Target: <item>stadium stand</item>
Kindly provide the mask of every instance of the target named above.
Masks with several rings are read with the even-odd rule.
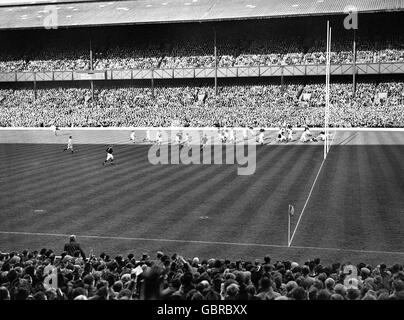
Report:
[[[14,252],[0,254],[0,300],[148,300],[152,299],[171,300],[357,300],[404,300],[404,275],[403,266],[399,264],[388,266],[384,264],[373,266],[363,263],[356,265],[336,263],[324,266],[319,258],[309,260],[302,264],[291,261],[272,261],[270,256],[252,261],[232,261],[221,259],[202,260],[197,257],[186,259],[176,253],[171,256],[159,251],[154,258],[145,253],[138,257],[133,254],[126,256],[119,255],[112,257],[104,253],[97,257],[93,255],[84,260],[78,251],[71,256],[64,252],[59,256],[52,250],[43,248],[39,251],[31,251],[25,250],[20,253]],[[44,270],[51,263],[57,270],[57,287],[49,285]],[[347,275],[347,268],[357,277]]]
[[[342,30],[342,26],[334,28],[331,61],[333,65],[360,63],[404,63],[404,52],[401,15],[394,17],[381,15],[376,23],[364,13],[403,10],[404,1],[354,0],[328,1],[320,4],[314,0],[304,0],[296,7],[292,0],[272,1],[258,0],[254,6],[243,0],[229,6],[229,0],[203,0],[186,2],[175,0],[168,6],[148,7],[145,1],[98,2],[92,1],[57,3],[60,27],[93,26],[87,29],[33,30],[43,27],[42,5],[0,6],[0,73],[78,70],[210,68],[215,66],[213,30],[217,33],[218,67],[295,66],[325,64],[325,49],[324,18],[320,21],[307,15],[342,14],[346,5],[353,3],[363,15],[363,26],[356,35],[357,47],[356,62],[352,51],[353,33]],[[159,251],[155,257],[129,255],[112,257],[104,253],[84,259],[79,252],[57,254],[48,248],[37,251],[0,253],[0,300],[141,300],[156,299],[179,300],[389,300],[404,299],[404,270],[401,264],[372,266],[364,263],[353,266],[359,277],[347,281],[346,264],[323,265],[318,258],[301,264],[291,261],[274,261],[268,256],[256,261],[231,261],[220,259],[201,260],[197,257],[186,259],[177,254],[170,256]],[[6,84],[0,87],[0,127],[131,127],[168,127],[176,120],[183,125],[195,127],[229,126],[278,127],[286,121],[297,127],[324,127],[325,84],[305,79],[299,83],[289,84],[228,84],[220,86],[216,95],[213,85],[179,86],[172,84],[150,88],[127,83],[123,86],[99,86],[93,91],[85,87],[43,86],[34,89]],[[331,90],[330,127],[404,127],[404,80],[378,81],[359,81],[355,88],[346,81],[332,81]],[[57,281],[60,290],[44,285],[45,269],[50,263],[58,269]],[[298,20],[230,21],[236,19],[287,17],[304,16],[305,20]],[[148,25],[152,22],[192,22],[184,25]],[[146,25],[125,27],[116,24],[146,23]]]
[[[324,31],[326,21],[308,18],[287,23],[283,20],[228,22],[204,25],[192,24],[163,27],[159,25],[108,28],[100,27],[92,30],[78,29],[73,32],[64,29],[48,31],[38,30],[9,30],[0,32],[0,40],[3,46],[0,56],[0,72],[25,71],[78,70],[90,70],[90,38],[93,51],[93,66],[96,70],[119,69],[153,69],[209,67],[215,67],[213,28],[217,34],[218,67],[301,65],[324,65],[326,41]],[[391,63],[404,62],[403,36],[399,26],[400,16],[393,18],[382,15],[375,21],[366,15],[361,20],[361,27],[356,36],[357,49],[356,63]],[[337,65],[353,63],[353,33],[344,29],[340,18],[330,17],[334,30],[331,63]],[[30,41],[36,41],[36,47],[29,46]]]
[[[102,88],[96,90],[93,102],[90,89],[78,88],[53,88],[37,90],[37,100],[32,89],[0,89],[0,126],[32,127],[57,125],[63,127],[71,126],[80,127],[115,126],[128,127],[171,126],[173,119],[178,119],[184,124],[196,127],[212,127],[218,124],[233,127],[251,126],[260,127],[277,127],[286,120],[297,127],[305,126],[322,127],[324,119],[324,84],[308,84],[305,86],[293,84],[285,86],[275,85],[243,85],[227,86],[219,88],[219,95],[215,98],[214,87],[155,87],[153,99],[151,89],[138,87]],[[358,83],[356,96],[352,95],[352,84],[344,83],[336,83],[331,86],[332,93],[330,125],[334,127],[404,127],[404,82],[383,82],[378,84],[374,83]]]

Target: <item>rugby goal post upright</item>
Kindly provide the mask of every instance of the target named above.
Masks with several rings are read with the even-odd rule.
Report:
[[[327,21],[327,35],[326,58],[326,97],[325,101],[324,124],[324,131],[325,135],[324,148],[324,158],[325,160],[329,151],[329,117],[330,107],[329,109],[330,101],[330,74],[331,70],[330,66],[331,54],[331,29],[329,23],[329,21]]]

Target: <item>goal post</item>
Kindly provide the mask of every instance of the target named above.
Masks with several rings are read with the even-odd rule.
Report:
[[[327,21],[327,34],[326,57],[326,78],[325,99],[324,122],[324,131],[325,135],[324,148],[324,159],[326,159],[328,153],[330,148],[329,135],[329,124],[330,102],[330,81],[331,65],[330,61],[331,61],[331,30],[329,21]]]

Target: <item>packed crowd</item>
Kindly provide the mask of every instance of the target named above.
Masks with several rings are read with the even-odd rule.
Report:
[[[392,266],[381,264],[374,266],[363,263],[355,265],[348,263],[323,264],[319,258],[307,261],[301,264],[291,261],[272,261],[270,256],[252,261],[232,261],[225,259],[201,259],[197,257],[187,259],[175,253],[171,256],[159,251],[153,258],[146,253],[138,256],[132,253],[126,256],[120,255],[112,257],[104,253],[87,257],[76,240],[73,235],[60,255],[49,249],[31,252],[26,249],[20,253],[14,252],[0,255],[0,300],[164,300],[208,300],[213,301],[232,300],[404,300],[404,276],[403,265],[396,264]]]
[[[41,72],[51,71],[55,70],[59,71],[78,70],[86,70],[90,69],[90,61],[88,51],[80,50],[70,50],[55,48],[47,48],[30,55],[26,54],[16,53],[0,53],[0,72],[26,71]]]
[[[94,127],[105,126],[128,127],[171,127],[174,122],[193,127],[212,127],[218,125],[232,127],[277,127],[285,121],[297,127],[308,125],[314,127],[323,127],[324,121],[325,90],[323,84],[312,84],[302,85],[290,84],[285,86],[277,85],[233,86],[220,87],[216,97],[214,87],[156,87],[155,89],[138,87],[102,88],[95,90],[94,99],[90,90],[81,88],[54,88],[37,90],[36,98],[33,90],[21,89],[0,89],[0,127],[48,127],[54,125],[61,127]],[[330,126],[337,127],[404,127],[404,82],[386,82],[381,84],[369,83],[358,83],[355,96],[351,84],[343,83],[331,84]]]
[[[117,46],[101,51],[95,51],[93,57],[93,66],[94,70],[119,69],[133,69],[211,67],[216,66],[212,41],[187,41],[176,44],[168,50],[152,44],[133,46]],[[304,40],[299,38],[291,38],[283,39],[275,38],[270,40],[264,39],[257,40],[241,45],[237,42],[226,42],[218,44],[218,58],[217,63],[218,67],[269,66],[292,65],[313,65],[326,63],[325,40],[318,40],[308,49],[303,47]],[[75,51],[58,48],[49,48],[33,54],[26,54],[16,53],[10,54],[4,53],[0,54],[0,72],[20,71],[85,70],[90,69],[90,56],[88,50],[79,49]],[[362,45],[358,46],[356,63],[404,62],[404,50],[402,42],[386,40],[381,49],[364,41]],[[334,45],[331,55],[331,64],[349,64],[353,63],[352,43],[336,43]]]

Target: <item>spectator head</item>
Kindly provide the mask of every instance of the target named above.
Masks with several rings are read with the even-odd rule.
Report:
[[[88,286],[94,286],[94,280],[95,282],[93,275],[90,274],[86,275],[83,279],[83,283]]]
[[[346,295],[347,290],[345,286],[343,284],[339,284],[339,283],[335,285],[334,289],[335,293],[341,295],[343,297],[347,296]]]
[[[74,289],[72,293],[72,297],[73,299],[78,296],[80,295],[84,295],[87,296],[87,290],[85,290],[85,289],[81,287],[78,287]]]
[[[131,275],[127,273],[125,275],[124,273],[121,277],[121,280],[123,284],[125,284],[130,281],[131,281]]]
[[[248,285],[246,288],[246,291],[249,296],[250,297],[251,297],[255,296],[256,292],[256,290],[255,286],[251,284],[252,285]]]
[[[359,290],[354,288],[351,288],[347,290],[347,299],[350,300],[358,300],[360,297],[360,292]]]
[[[393,289],[396,291],[394,292],[399,292],[404,291],[404,282],[401,280],[397,279],[393,281]]]
[[[365,299],[366,296],[370,296],[371,298],[371,300],[375,300],[377,299],[377,295],[376,291],[372,290],[368,290],[364,296]]]
[[[123,284],[122,281],[118,280],[120,281],[116,281],[113,285],[112,288],[115,293],[119,293],[122,289],[123,288]]]
[[[184,286],[190,286],[192,283],[193,277],[191,273],[189,272],[187,272],[183,274],[180,279],[181,280],[181,284]]]
[[[191,290],[189,293],[188,298],[190,301],[199,300],[203,300],[204,298],[203,296],[199,291],[195,290]]]
[[[41,291],[37,292],[33,295],[33,300],[47,300],[47,297],[45,293]]]
[[[325,282],[325,285],[326,289],[331,290],[335,289],[334,288],[335,282],[332,278],[327,278]]]
[[[398,273],[399,272],[401,268],[399,264],[394,264],[391,269],[392,274]]]
[[[231,299],[235,299],[239,292],[239,285],[234,283],[231,283],[226,289],[226,297],[230,298]]]
[[[56,300],[57,298],[57,294],[56,289],[52,288],[48,288],[50,289],[47,289],[45,293],[47,297],[47,300]]]
[[[302,288],[301,287],[297,287],[292,290],[290,294],[293,299],[296,300],[307,300],[307,295],[306,291]]]
[[[317,295],[319,290],[316,287],[312,286],[309,290],[308,294],[309,298],[309,300],[317,300]]]
[[[389,291],[386,289],[382,289],[377,292],[377,300],[388,300],[390,295],[389,296]]]
[[[18,255],[14,255],[8,262],[10,263],[8,264],[14,265],[19,264],[21,260],[21,259]]]
[[[330,300],[331,296],[331,295],[328,290],[324,289],[320,290],[319,290],[317,294],[317,300]]]
[[[130,300],[132,295],[131,291],[128,289],[124,289],[120,291],[117,297],[119,301],[120,300]]]
[[[17,289],[17,291],[15,295],[15,300],[27,300],[28,296],[29,298],[29,293],[28,289],[24,287],[21,287]]]
[[[298,287],[298,284],[294,281],[289,281],[286,285],[286,289],[289,294],[293,289],[294,289]]]
[[[106,286],[103,286],[97,290],[96,295],[97,296],[99,300],[107,300],[109,295],[108,292],[108,290]]]
[[[75,235],[71,235],[69,238],[70,242],[75,242],[76,240],[76,236]]]
[[[9,292],[7,288],[3,286],[1,286],[0,289],[0,300],[10,300],[10,296]]]
[[[268,277],[262,277],[259,282],[260,286],[261,289],[263,290],[267,290],[271,287],[272,283],[270,278]]]
[[[197,266],[199,265],[199,258],[198,257],[194,257],[192,261],[192,265],[196,267]]]
[[[302,267],[302,274],[303,276],[307,276],[310,272],[310,268],[309,267],[305,265],[305,266]]]
[[[366,267],[362,267],[360,270],[360,275],[362,279],[366,279],[369,275],[370,276],[371,271],[367,268]]]
[[[329,300],[344,300],[344,297],[341,295],[336,293],[331,295],[331,299]]]

